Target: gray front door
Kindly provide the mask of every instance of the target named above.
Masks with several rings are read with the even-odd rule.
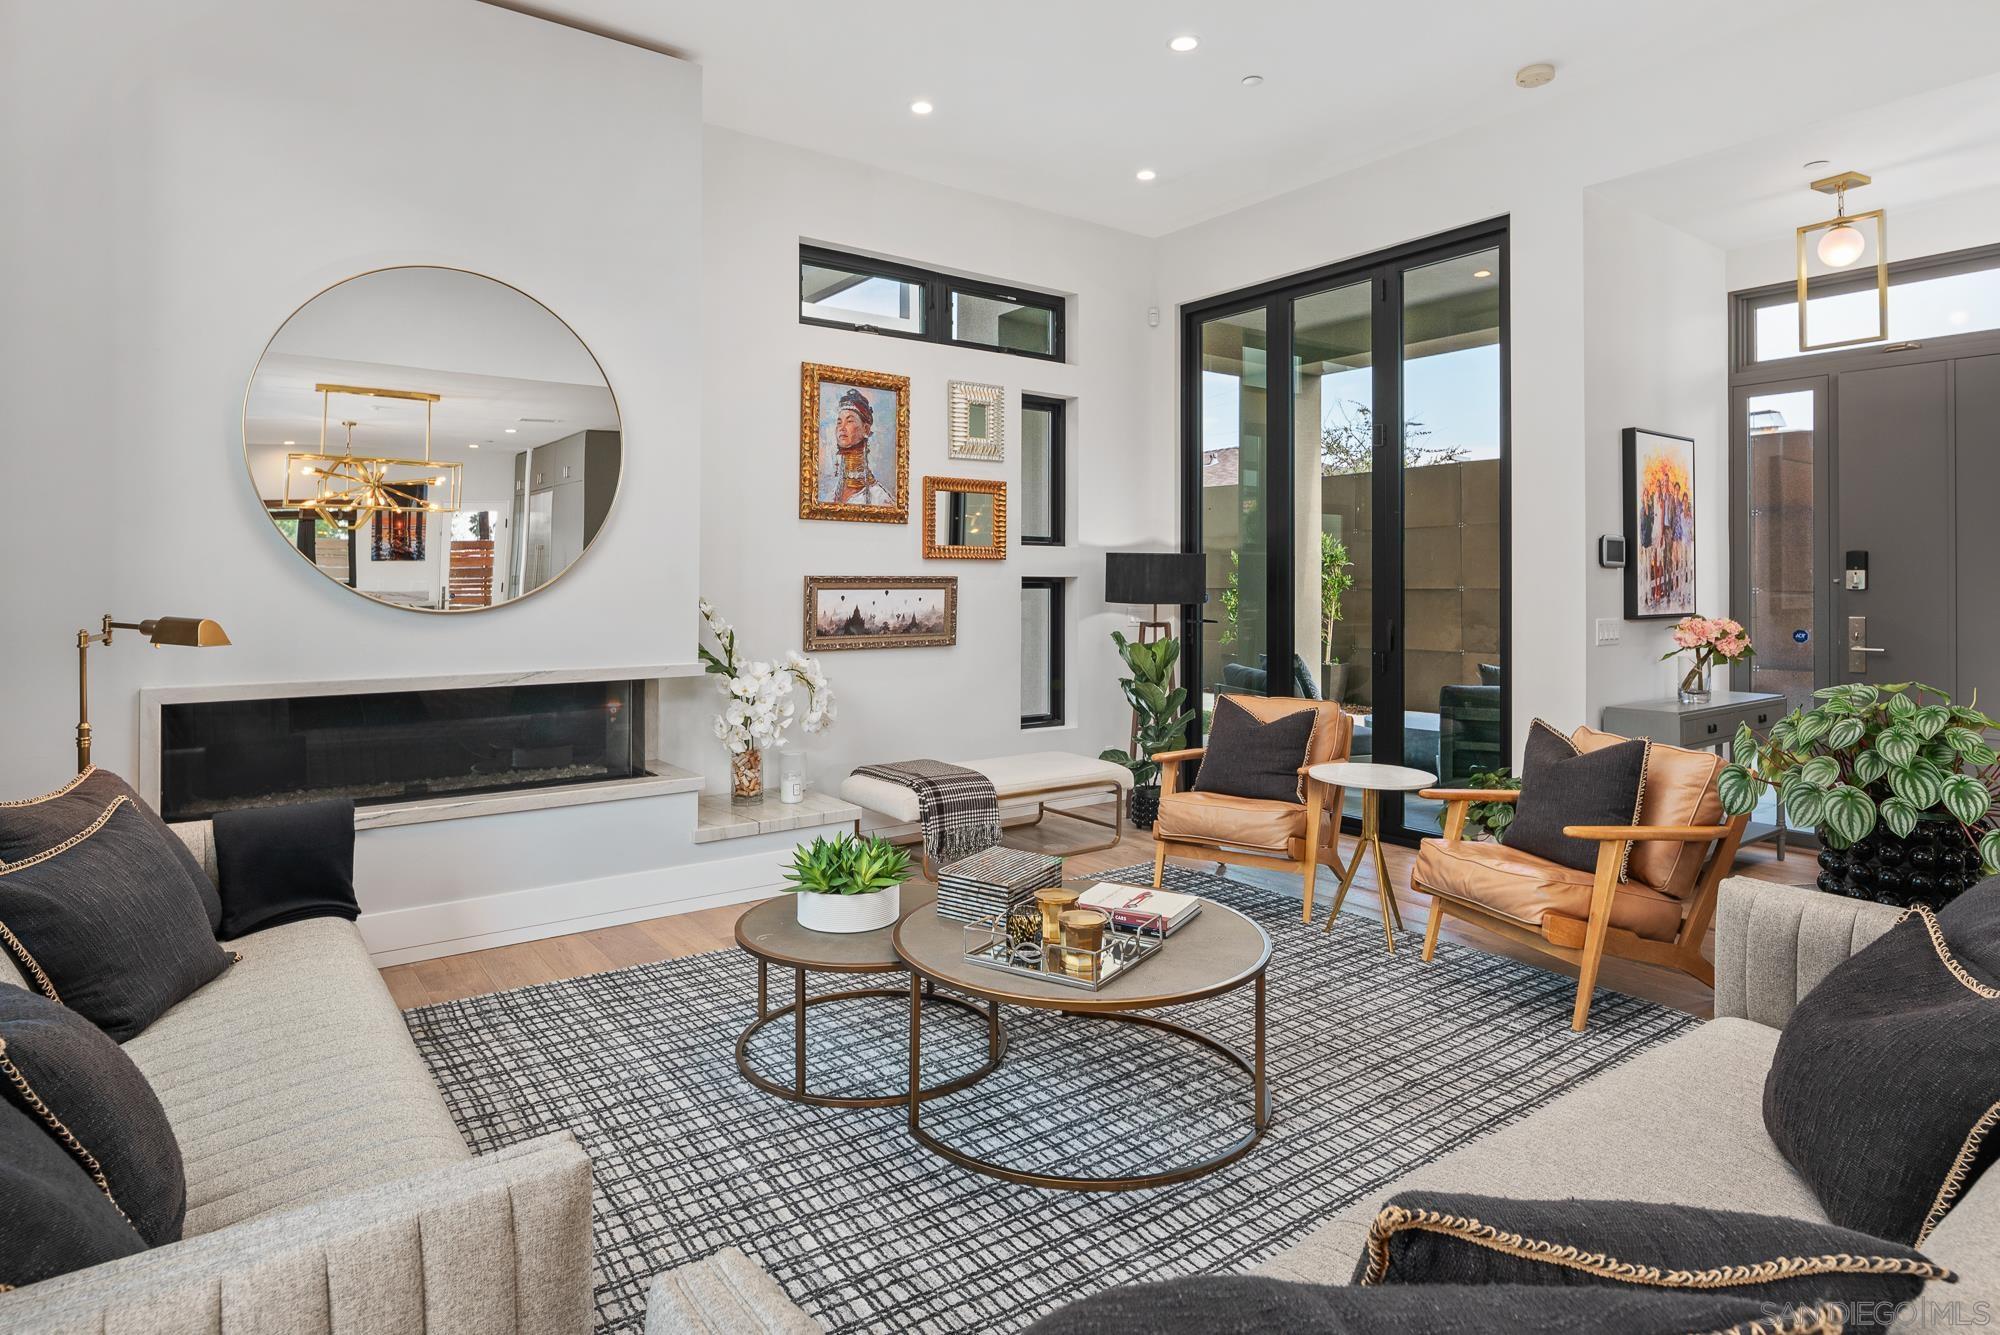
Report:
[[[1835,681],[1922,682],[1961,698],[1957,586],[1976,571],[1959,569],[1954,498],[1953,362],[1937,361],[1842,372],[1834,380],[1837,498],[1831,548],[1834,582],[1833,668]],[[1865,588],[1854,588],[1851,571],[1866,562]]]

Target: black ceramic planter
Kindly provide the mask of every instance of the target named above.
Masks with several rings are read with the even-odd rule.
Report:
[[[1899,907],[1922,903],[1938,909],[1979,880],[1980,866],[1977,852],[1956,821],[1924,818],[1906,840],[1880,826],[1846,851],[1823,846],[1817,858],[1821,870],[1817,883],[1820,890]]]
[[[1161,791],[1157,785],[1147,785],[1133,788],[1130,798],[1129,810],[1133,825],[1140,829],[1151,829],[1157,817]]]

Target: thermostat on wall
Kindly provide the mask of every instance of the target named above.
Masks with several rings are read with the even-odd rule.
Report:
[[[1626,540],[1623,536],[1604,535],[1599,538],[1599,565],[1606,568],[1623,568],[1627,562]]]

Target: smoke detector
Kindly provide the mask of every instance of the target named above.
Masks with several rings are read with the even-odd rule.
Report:
[[[1557,73],[1554,64],[1544,62],[1527,65],[1516,72],[1515,81],[1518,86],[1524,89],[1538,88],[1551,83]]]

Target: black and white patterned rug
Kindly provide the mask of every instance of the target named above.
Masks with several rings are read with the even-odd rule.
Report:
[[[1446,942],[1426,966],[1415,935],[1389,957],[1376,920],[1346,913],[1328,936],[1300,922],[1297,899],[1192,870],[1170,869],[1171,884],[1243,910],[1271,934],[1267,1027],[1272,1128],[1245,1159],[1191,1183],[1134,1193],[1059,1192],[1013,1185],[965,1171],[911,1143],[903,1109],[841,1110],[798,1106],[753,1089],[734,1067],[735,1036],[755,1016],[755,962],[732,949],[412,1010],[406,1019],[468,1142],[480,1153],[563,1128],[573,1132],[594,1161],[598,1330],[638,1331],[651,1276],[735,1244],[761,1263],[799,1305],[835,1331],[980,1331],[1013,1329],[1073,1298],[1119,1282],[1248,1268],[1352,1201],[1695,1023],[1687,1014],[1618,993],[1599,992],[1586,1034],[1568,1029],[1574,982],[1544,970]],[[1098,1174],[1202,1157],[1230,1143],[1247,1125],[1250,1081],[1207,1051],[1136,1026],[1009,1009],[1010,1052],[1000,1070],[966,1091],[926,1103],[925,1127],[946,1141],[1013,1165]],[[815,1090],[867,1094],[897,1089],[907,1066],[907,1004],[880,998],[816,1008],[808,1044]],[[972,1068],[984,1055],[984,1022],[949,1007],[929,1008],[925,1023],[926,1083]],[[1249,989],[1166,1013],[1249,1052]],[[791,1025],[769,1024],[751,1047],[759,1069],[783,1083],[791,1070]],[[790,996],[790,979],[773,970],[773,1004]],[[856,980],[819,975],[814,989],[841,990]],[[1150,865],[1105,878],[1150,877]]]

